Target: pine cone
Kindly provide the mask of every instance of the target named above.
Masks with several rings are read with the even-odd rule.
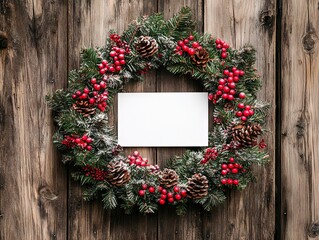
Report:
[[[257,137],[262,134],[262,130],[260,125],[246,125],[241,124],[234,126],[232,129],[232,135],[234,140],[244,145],[250,146],[258,144],[257,143]]]
[[[135,46],[135,47],[137,51],[142,57],[147,58],[151,57],[152,56],[156,53],[158,52],[158,45],[155,39],[149,36],[140,36],[138,41]]]
[[[108,169],[105,177],[107,181],[113,185],[118,186],[122,186],[127,183],[130,179],[130,173],[127,169],[125,164],[121,161],[119,161],[115,162],[109,163],[107,167]]]
[[[96,110],[96,108],[87,101],[82,100],[78,100],[73,104],[72,108],[83,115],[85,117],[95,114]]]
[[[227,102],[226,104],[225,102],[224,109],[226,111],[230,111],[234,110],[234,104],[231,102]]]
[[[197,199],[205,197],[208,193],[208,187],[209,189],[208,180],[206,176],[201,174],[202,173],[197,173],[192,176],[193,177],[188,179],[188,185],[187,190],[189,197],[193,199]]]
[[[167,188],[174,186],[178,184],[179,177],[177,173],[174,170],[166,168],[160,173],[160,179],[159,177],[160,184]]]
[[[206,64],[209,60],[209,54],[206,50],[202,48],[203,49],[198,50],[197,48],[194,55],[191,55],[191,60],[198,66],[206,67]]]
[[[118,144],[118,145],[115,146],[112,150],[112,154],[115,156],[119,155],[119,153],[123,152],[123,147],[122,146]]]

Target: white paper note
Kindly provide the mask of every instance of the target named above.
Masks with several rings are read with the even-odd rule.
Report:
[[[118,93],[118,141],[121,146],[132,147],[173,147],[208,146],[208,93],[202,92],[171,92],[169,93]]]

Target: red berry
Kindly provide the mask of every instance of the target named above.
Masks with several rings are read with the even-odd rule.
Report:
[[[228,83],[232,83],[233,81],[233,77],[228,77],[227,81]]]
[[[112,72],[115,72],[115,68],[112,66],[108,69]]]
[[[120,61],[116,61],[113,63],[117,66],[121,65],[120,64]]]
[[[222,164],[221,167],[223,169],[227,169],[228,167],[228,165],[226,164]]]
[[[116,55],[113,59],[114,61],[118,61],[118,57]]]
[[[148,188],[147,184],[142,184],[142,189],[146,190]]]
[[[234,76],[233,79],[234,82],[238,82],[239,80],[240,79],[236,76]]]
[[[226,52],[226,48],[222,48],[222,50],[221,48],[222,52]]]
[[[103,69],[104,67],[104,65],[103,64],[99,64],[97,65],[99,69]]]
[[[246,73],[242,70],[240,70],[239,73],[240,76],[242,76]]]
[[[180,200],[182,198],[180,194],[175,194],[175,198],[176,200]]]
[[[171,203],[175,202],[174,201],[174,198],[172,197],[170,198],[168,198],[168,202]]]
[[[200,46],[196,48],[199,50],[204,49],[201,47],[203,46]]]
[[[72,94],[72,98],[74,99],[78,96],[76,94]]]
[[[230,91],[229,87],[228,86],[224,86],[223,89],[224,92],[227,93]]]
[[[87,88],[84,88],[83,92],[87,94],[91,91]]]
[[[184,46],[184,42],[180,40],[179,39],[178,44],[181,48],[182,47]]]
[[[230,94],[229,95],[227,99],[230,101],[234,100],[234,96]]]
[[[222,58],[224,59],[227,58],[227,53],[226,52],[222,52],[221,57]]]
[[[222,93],[222,98],[224,99],[228,99],[228,94],[224,93],[223,95]]]
[[[172,198],[173,197],[173,193],[169,192],[168,191],[167,196],[168,198]]]
[[[99,91],[101,87],[100,86],[99,84],[94,84],[93,88],[94,86],[94,90]]]
[[[238,185],[239,182],[236,178],[234,181],[233,179],[233,184],[236,185]]]
[[[224,89],[224,85],[218,85],[218,89],[217,87],[218,90],[223,90]]]
[[[102,88],[106,88],[106,83],[103,81],[100,82],[100,87]]]
[[[120,55],[121,54],[125,54],[126,50],[121,48],[119,50]]]
[[[237,168],[239,168],[239,164],[238,163],[234,163],[234,167]]]
[[[241,109],[245,108],[245,107],[244,103],[239,103],[238,106],[238,108],[242,108]]]
[[[116,71],[120,71],[122,69],[121,66],[116,66],[115,69]]]
[[[239,92],[239,98],[244,99],[246,97],[245,93],[241,92],[240,94]]]
[[[179,192],[180,190],[178,186],[175,186],[173,189],[174,192]]]
[[[126,61],[124,60],[120,60],[120,64],[123,65],[127,64],[126,63]]]
[[[117,55],[116,51],[111,51],[110,54],[111,57],[115,57]]]
[[[162,186],[159,186],[158,189],[159,192],[161,192],[163,188]]]
[[[247,117],[250,116],[249,110],[244,110],[243,113],[243,115]]]
[[[233,180],[232,179],[228,179],[227,182],[227,184],[232,185],[233,184]]]
[[[236,116],[239,117],[241,117],[243,113],[241,111],[237,111],[239,112],[236,112]]]
[[[232,68],[232,72],[234,72],[238,69],[235,67],[234,67]]]
[[[227,175],[227,170],[222,170],[221,173],[223,175]]]
[[[233,71],[234,73],[234,75],[238,76],[240,73],[240,71],[238,70]]]
[[[93,141],[92,138],[88,137],[86,141],[87,143],[91,143]]]
[[[221,42],[221,40],[220,39],[216,39],[215,42],[216,44],[220,44]]]
[[[102,62],[101,63],[106,66],[108,64],[107,60],[102,60]]]
[[[226,69],[223,71],[224,75],[228,76],[230,72],[228,71],[230,70]]]
[[[217,44],[216,47],[217,49],[221,49],[222,47],[222,45],[221,44]]]
[[[228,163],[228,168],[231,169],[235,168],[234,167],[234,166],[231,162],[229,165]]]
[[[189,48],[188,51],[189,56],[190,55],[194,55],[195,54],[195,50],[193,48]]]
[[[78,96],[79,96],[83,93],[80,91],[76,91],[75,95],[76,94]]]
[[[97,83],[96,82],[96,78],[92,78],[90,82],[93,84]]]
[[[80,138],[76,138],[75,141],[77,144],[81,143],[81,139]]]
[[[184,39],[183,41],[186,45],[189,41],[188,39]]]
[[[237,92],[233,89],[231,89],[229,93],[229,94],[233,95]]]
[[[88,135],[83,135],[82,138],[83,141],[86,141],[88,137],[86,136]]]
[[[221,182],[223,185],[227,184],[227,180],[226,179],[222,179]]]
[[[164,195],[168,194],[167,193],[167,190],[166,189],[162,189],[161,193]]]
[[[166,199],[167,197],[167,195],[165,194],[161,194],[161,198],[160,196],[161,199]]]
[[[125,55],[123,54],[119,54],[118,57],[118,59],[123,60],[125,57]]]
[[[228,83],[229,88],[230,88],[234,89],[236,85],[234,82],[230,82],[232,83]]]
[[[88,146],[85,148],[89,151],[93,150],[92,149],[92,146]]]
[[[134,151],[133,154],[133,156],[137,157],[141,154],[137,151]]]
[[[164,205],[165,204],[165,200],[161,199],[160,198],[159,203],[160,205]]]
[[[233,168],[232,171],[233,174],[237,174],[238,173],[238,169],[237,168]]]
[[[245,110],[250,110],[252,108],[248,105],[246,105],[245,108]]]
[[[150,188],[148,189],[150,193],[154,193],[155,192],[155,188],[151,186],[152,187],[148,187]]]
[[[139,193],[139,196],[143,197],[145,194],[145,190],[139,190],[138,195]]]
[[[195,48],[197,48],[199,45],[199,43],[195,41],[195,42],[192,43],[192,47]]]
[[[254,115],[254,111],[253,110],[249,110],[249,114],[250,116]]]
[[[233,163],[235,160],[232,156],[230,159],[229,157],[229,162]]]
[[[246,116],[242,116],[241,119],[242,121],[246,121],[247,119],[247,117]]]
[[[191,41],[195,38],[194,37],[193,35],[189,35],[188,39]]]
[[[221,92],[220,90],[216,92],[216,95],[222,95],[222,90]]]
[[[101,68],[99,72],[101,75],[105,74],[106,71],[104,67],[102,70]]]
[[[89,96],[85,93],[84,93],[80,96],[81,99],[85,99]]]
[[[183,47],[182,45],[182,48],[184,52],[188,52],[188,48],[189,50],[188,46],[184,45]]]
[[[187,191],[184,189],[181,190],[181,195],[182,197],[186,197],[187,195]]]
[[[225,80],[221,78],[220,80],[219,78],[219,84],[222,85],[223,85],[227,82]]]

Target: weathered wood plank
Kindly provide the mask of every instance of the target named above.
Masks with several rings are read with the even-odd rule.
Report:
[[[197,207],[190,208],[185,216],[177,216],[173,209],[165,207],[159,212],[158,233],[158,239],[181,239],[185,240],[190,239],[203,239],[201,232],[202,223],[201,218],[201,212]],[[157,77],[157,92],[202,92],[203,88],[200,83],[185,76],[175,76],[165,71],[159,71]],[[202,13],[203,1],[193,1],[189,0],[185,1],[181,1],[159,0],[159,11],[164,13],[165,18],[169,18],[180,11],[183,6],[189,6],[193,12],[193,18],[198,21],[197,30],[201,32],[203,28],[203,15]],[[166,161],[176,155],[182,155],[186,148],[157,148],[157,161],[163,169]]]
[[[51,113],[45,102],[45,95],[50,94],[56,89],[65,85],[67,72],[67,36],[64,32],[67,28],[67,6],[66,1],[13,1],[9,0],[0,2],[0,56],[0,131],[1,135],[0,142],[0,239],[67,239],[67,180],[66,171],[58,159],[57,153],[51,139],[54,130]]]
[[[218,37],[222,38],[232,46],[238,48],[247,43],[251,43],[257,50],[257,62],[256,66],[263,77],[263,87],[259,95],[260,99],[268,101],[271,105],[266,127],[275,133],[275,119],[274,117],[275,105],[275,33],[276,1],[257,1],[251,0],[243,2],[239,1],[211,1],[207,0],[205,3],[205,20],[204,25],[205,32],[209,32]],[[274,239],[275,206],[274,169],[274,146],[275,134],[269,134],[266,139],[271,156],[272,161],[265,169],[255,168],[255,173],[257,176],[257,182],[251,184],[247,189],[242,192],[236,192],[232,193],[229,200],[210,215],[205,215],[203,231],[204,231],[207,239]]]
[[[69,47],[70,51],[69,56],[70,68],[75,68],[79,62],[79,52],[82,47],[89,47],[100,46],[104,44],[109,30],[114,29],[120,34],[126,29],[128,24],[133,20],[142,15],[156,12],[157,5],[149,1],[118,1],[114,0],[104,1],[73,1],[69,0],[69,13],[70,17],[69,21]],[[71,182],[69,199],[72,204],[70,206],[69,231],[69,239],[156,239],[157,233],[157,215],[146,217],[138,214],[129,216],[124,214],[122,210],[115,210],[104,213],[103,208],[101,203],[95,202],[86,203],[81,200],[81,190],[77,183]],[[145,82],[131,83],[125,87],[125,91],[132,92],[155,91],[155,73],[146,74]],[[149,148],[140,148],[141,155],[151,160],[156,158],[156,153],[155,149]],[[114,106],[110,113],[110,124],[114,126],[116,132],[117,126],[117,104],[115,99]],[[126,154],[131,153],[133,149],[129,148],[125,149]]]
[[[282,45],[282,69],[281,73],[282,79],[282,110],[281,165],[282,169],[281,176],[281,185],[282,189],[281,194],[282,206],[281,219],[282,224],[281,239],[319,239],[319,190],[318,186],[319,176],[319,152],[318,148],[319,138],[319,131],[317,126],[319,121],[318,96],[319,88],[319,49],[318,45],[319,21],[318,1],[296,1],[289,0],[283,1],[281,46]]]

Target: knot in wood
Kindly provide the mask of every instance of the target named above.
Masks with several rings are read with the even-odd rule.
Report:
[[[312,223],[309,228],[309,237],[313,238],[317,238],[315,237],[319,236],[319,223]]]
[[[2,49],[7,48],[8,44],[7,34],[4,32],[0,31],[0,49]]]
[[[262,11],[261,11],[260,15],[259,20],[263,26],[265,26],[269,28],[272,27],[274,20],[274,16],[272,10],[264,10]]]
[[[309,53],[313,50],[315,45],[315,41],[312,36],[313,34],[311,32],[307,32],[305,36],[303,37],[302,41],[303,47],[307,53]]]

